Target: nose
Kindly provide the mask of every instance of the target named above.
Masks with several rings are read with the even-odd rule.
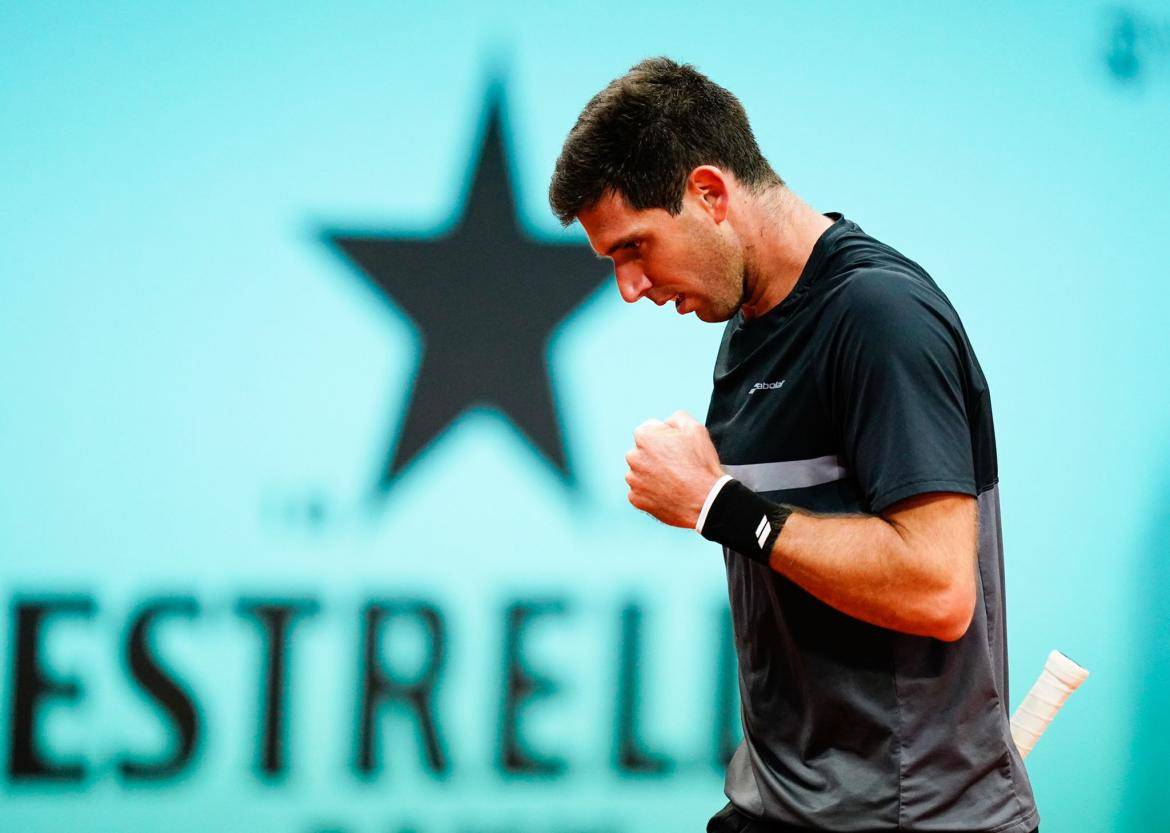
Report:
[[[616,268],[615,273],[620,294],[627,303],[633,303],[645,295],[652,287],[652,283],[634,263],[627,263]]]

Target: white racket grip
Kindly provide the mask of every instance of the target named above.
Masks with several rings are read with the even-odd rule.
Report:
[[[1058,651],[1054,650],[1049,654],[1042,672],[1012,717],[1010,723],[1011,734],[1023,759],[1027,757],[1037,741],[1068,698],[1084,681],[1089,675],[1088,671]]]

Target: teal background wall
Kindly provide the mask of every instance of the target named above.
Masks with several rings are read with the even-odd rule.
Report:
[[[626,505],[623,456],[635,424],[681,407],[702,416],[719,329],[647,304],[626,307],[605,275],[550,335],[546,353],[571,477],[565,479],[491,402],[467,410],[385,489],[377,488],[389,445],[402,423],[425,335],[402,309],[378,296],[320,235],[330,227],[437,242],[458,221],[485,131],[487,91],[499,84],[518,223],[539,244],[583,242],[579,228],[562,231],[546,207],[545,188],[563,137],[588,97],[643,56],[662,53],[691,62],[742,98],[765,153],[793,188],[821,211],[838,210],[925,265],[959,310],[991,385],[997,424],[1006,549],[1013,708],[1054,646],[1093,671],[1028,762],[1046,832],[1170,830],[1165,749],[1170,740],[1170,414],[1166,202],[1170,181],[1170,7],[1163,3],[805,4],[562,3],[558,4],[1,4],[0,15],[0,590],[4,600],[0,723],[8,765],[0,779],[0,829],[31,831],[498,831],[696,831],[722,802],[719,756],[725,591],[719,554],[698,537],[658,526]],[[357,765],[364,612],[376,600],[409,600],[442,616],[442,664],[420,616],[407,612],[382,627],[376,660],[400,681],[437,673],[432,704],[446,766],[428,765],[415,713],[392,703],[372,721],[380,765]],[[307,599],[317,607],[289,632],[283,769],[272,777],[257,768],[265,642],[239,600]],[[37,668],[68,691],[38,700],[33,743],[49,760],[79,766],[76,779],[14,774],[20,622],[33,606],[66,598],[83,606],[42,620]],[[155,621],[145,644],[199,721],[188,756],[168,714],[136,681],[127,654],[137,615],[154,601],[186,603]],[[523,776],[500,766],[510,608],[522,663],[538,684],[514,722],[533,757],[559,760],[548,774]],[[626,725],[649,773],[614,755]],[[178,763],[155,779],[126,776],[122,763]],[[483,258],[508,258],[508,246],[484,246]]]

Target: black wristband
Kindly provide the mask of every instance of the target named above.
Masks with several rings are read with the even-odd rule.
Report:
[[[762,497],[737,480],[731,479],[724,484],[717,494],[709,509],[700,532],[702,536],[763,564],[769,565],[772,547],[792,510],[783,505],[773,503]]]

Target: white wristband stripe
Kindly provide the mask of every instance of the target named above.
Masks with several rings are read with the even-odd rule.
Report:
[[[712,504],[722,488],[728,482],[734,478],[731,475],[725,474],[716,481],[710,489],[702,507],[695,526],[697,532],[702,533],[704,524]]]

